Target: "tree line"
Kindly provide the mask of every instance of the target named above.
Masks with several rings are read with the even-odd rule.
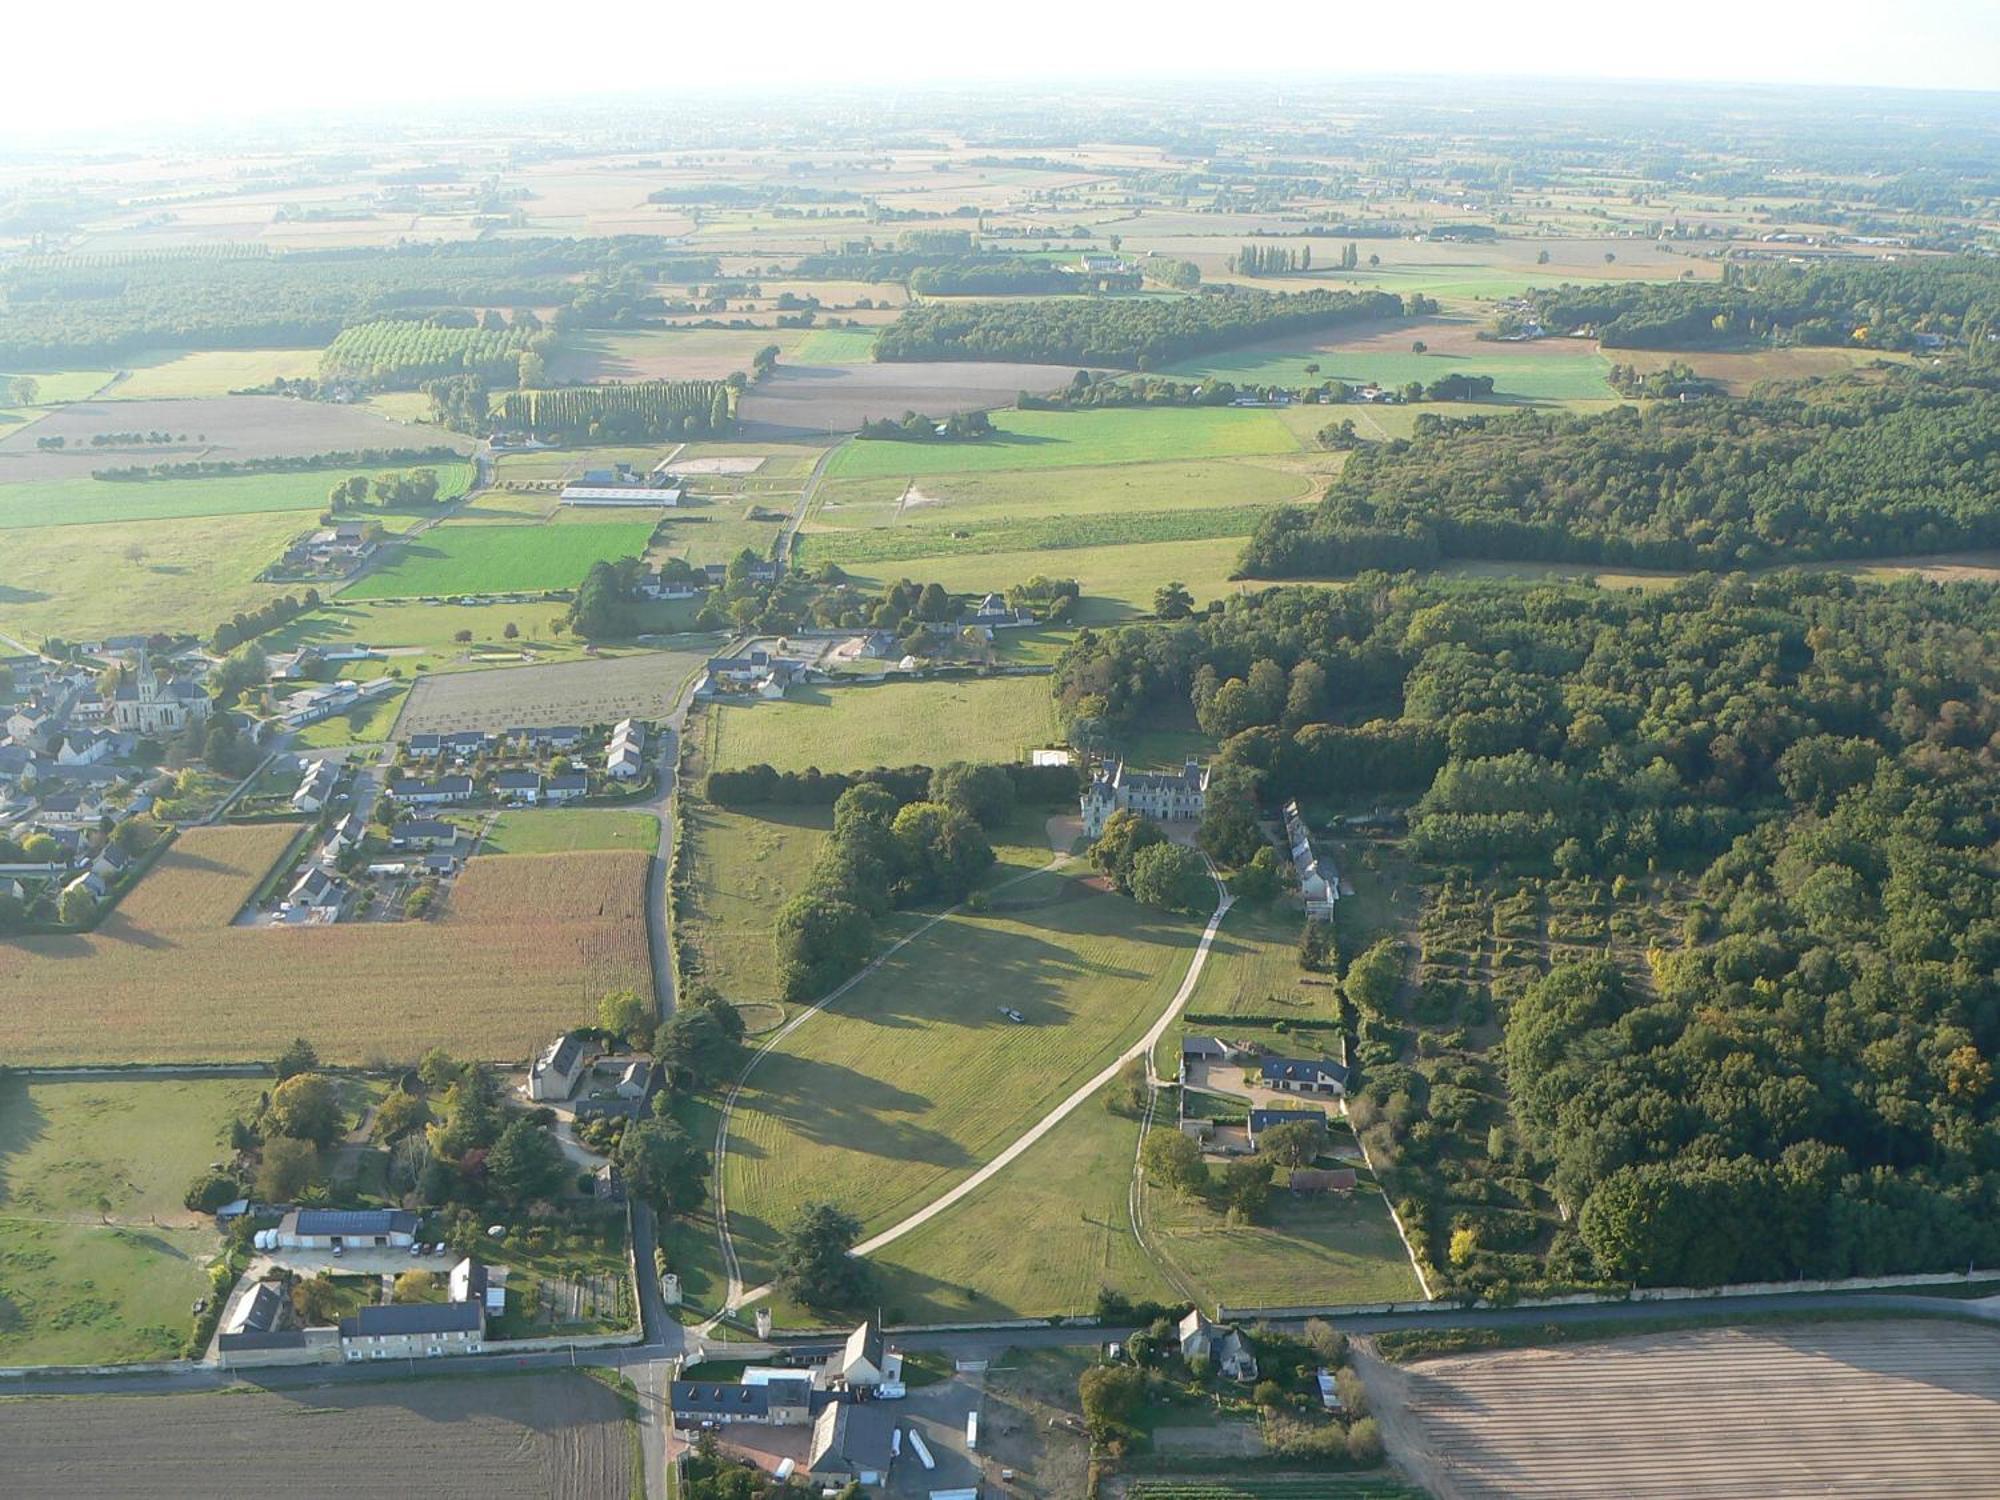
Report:
[[[1416,314],[1415,301],[1380,292],[1357,293],[1316,290],[1294,294],[1208,289],[1194,296],[1166,299],[1095,299],[915,304],[905,309],[874,343],[876,360],[978,359],[1148,369],[1220,348],[1353,322]]]
[[[731,392],[725,382],[705,380],[662,381],[508,392],[491,418],[495,425],[545,438],[572,441],[643,441],[727,433],[735,422]]]
[[[136,481],[226,477],[249,474],[301,472],[327,468],[464,461],[464,455],[450,447],[435,445],[423,447],[326,451],[307,455],[272,456],[232,460],[207,460],[92,470],[93,479],[112,481]]]

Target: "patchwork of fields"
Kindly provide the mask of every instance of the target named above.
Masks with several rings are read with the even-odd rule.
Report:
[[[600,852],[475,859],[455,886],[445,916],[423,924],[352,924],[291,930],[228,926],[292,839],[293,824],[190,828],[93,934],[0,939],[0,986],[11,1002],[0,1015],[0,1053],[21,1064],[264,1060],[303,1033],[329,1062],[408,1061],[434,1045],[495,1060],[522,1059],[553,1032],[588,1017],[604,990],[651,984],[643,899],[648,856],[639,852]]]

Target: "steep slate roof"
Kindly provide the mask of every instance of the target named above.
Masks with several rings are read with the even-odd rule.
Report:
[[[1327,1118],[1322,1111],[1315,1109],[1252,1109],[1249,1114],[1249,1132],[1253,1136],[1275,1127],[1293,1123],[1314,1123],[1325,1125]]]
[[[884,1344],[880,1325],[871,1317],[848,1336],[843,1353],[843,1367],[863,1359],[879,1372],[883,1367]]]
[[[385,1209],[353,1210],[304,1209],[288,1214],[281,1225],[281,1232],[315,1235],[372,1235],[399,1232],[414,1234],[419,1222],[416,1214],[407,1211]]]
[[[765,1416],[769,1411],[771,1391],[767,1386],[685,1380],[672,1382],[670,1405],[674,1412],[707,1415]]]
[[[476,1331],[483,1329],[483,1310],[477,1303],[448,1303],[374,1305],[360,1308],[355,1315],[340,1320],[342,1338]]]
[[[1329,1061],[1268,1058],[1260,1063],[1260,1076],[1268,1081],[1282,1081],[1302,1083],[1318,1083],[1324,1078],[1344,1086],[1350,1071],[1343,1065]]]

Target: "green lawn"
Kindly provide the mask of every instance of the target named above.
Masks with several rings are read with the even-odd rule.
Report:
[[[828,468],[829,478],[915,476],[1009,469],[1066,467],[1297,452],[1299,444],[1282,422],[1267,410],[1195,409],[1124,409],[1076,412],[1003,411],[993,415],[997,436],[977,442],[856,441],[843,446]]]
[[[1108,1112],[1100,1097],[1085,1104],[989,1183],[945,1213],[870,1257],[888,1322],[936,1322],[1091,1313],[1100,1289],[1109,1288],[1136,1299],[1173,1300],[1173,1290],[1141,1249],[1131,1230],[1128,1191],[1138,1139],[1138,1121]]]
[[[299,732],[296,743],[301,748],[323,749],[356,745],[380,744],[387,740],[403,704],[406,688],[389,692],[343,714],[338,714],[310,725]]]
[[[384,649],[416,647],[450,654],[465,649],[453,639],[462,629],[471,631],[476,644],[533,651],[541,660],[578,655],[585,643],[567,634],[555,635],[550,622],[563,619],[568,605],[559,601],[470,605],[405,601],[357,601],[341,598],[303,616],[262,638],[267,651],[291,650],[308,643],[357,642]],[[366,665],[379,671],[400,663],[408,671],[415,663],[402,657]],[[505,628],[513,623],[520,634],[511,642],[505,638]]]
[[[693,909],[677,918],[678,936],[698,954],[701,977],[734,1001],[776,1001],[780,996],[772,939],[773,915],[801,887],[831,824],[831,809],[765,808],[750,812],[729,811],[683,798],[680,815],[692,825]]]
[[[788,362],[803,365],[819,365],[865,363],[871,359],[876,336],[871,330],[822,329],[809,332],[792,350]]]
[[[329,488],[335,480],[353,473],[389,472],[380,468],[323,470],[196,479],[105,481],[87,477],[0,485],[0,529],[153,520],[282,511],[319,511],[325,507]],[[471,482],[471,466],[460,463],[437,464],[441,498],[450,499],[463,494]]]
[[[30,641],[49,635],[88,639],[132,629],[194,632],[205,636],[234,613],[258,607],[288,590],[256,580],[302,526],[296,513],[279,513],[208,517],[198,526],[162,520],[71,526],[0,529],[0,629]]]
[[[1184,974],[1200,925],[1148,911],[1066,874],[1049,874],[1014,887],[992,912],[952,914],[892,955],[830,1008],[809,1020],[762,1060],[741,1096],[725,1172],[732,1227],[751,1284],[771,1275],[778,1235],[808,1197],[837,1201],[876,1231],[918,1209],[992,1157],[1143,1031],[1169,1001]],[[1024,1022],[1010,1021],[1002,1008],[1020,1010]]]
[[[1016,761],[1030,748],[1053,742],[1056,729],[1048,678],[1034,676],[795,689],[785,701],[715,708],[712,769],[734,769],[765,762],[781,770],[842,770],[913,764],[941,765],[953,761]]]
[[[495,820],[480,852],[488,854],[540,854],[590,850],[633,849],[650,852],[658,846],[659,824],[651,814],[603,809],[531,809],[502,812]]]
[[[1298,1198],[1281,1189],[1273,1192],[1263,1224],[1233,1225],[1211,1205],[1147,1184],[1146,1207],[1149,1243],[1201,1292],[1204,1301],[1251,1307],[1421,1299],[1423,1294],[1381,1195],[1368,1184],[1364,1173],[1364,1185],[1348,1198],[1332,1195]]]
[[[577,587],[594,562],[642,554],[653,529],[651,521],[576,526],[530,526],[445,523],[401,546],[387,565],[360,578],[341,592],[342,600],[533,591]]]
[[[317,349],[264,349],[211,351],[141,355],[128,362],[128,376],[104,393],[106,399],[136,399],[221,397],[238,390],[265,385],[278,378],[293,379],[318,376],[321,352]]]
[[[1450,374],[1494,376],[1496,396],[1538,402],[1612,398],[1615,394],[1605,380],[1611,361],[1597,353],[1527,354],[1509,351],[1508,345],[1494,344],[1492,354],[1360,352],[1315,348],[1308,339],[1292,350],[1274,350],[1269,346],[1212,353],[1174,365],[1166,373],[1184,378],[1213,375],[1242,384],[1273,384],[1296,387],[1331,379],[1357,385],[1371,382],[1392,388],[1415,380],[1428,383]],[[1339,407],[1326,409],[1329,421],[1351,413]],[[1302,367],[1309,362],[1320,366],[1318,374],[1308,374]]]
[[[1188,1013],[1270,1016],[1319,1021],[1337,1019],[1337,992],[1330,977],[1308,974],[1297,965],[1297,948],[1304,917],[1295,895],[1283,895],[1266,905],[1236,904],[1225,918],[1211,947],[1211,955],[1187,1007]],[[1184,1028],[1170,1028],[1155,1051],[1155,1068],[1164,1076],[1174,1076],[1181,1032],[1215,1030],[1207,1023],[1190,1023]],[[1301,1040],[1293,1044],[1317,1054],[1322,1044]],[[1311,1033],[1326,1038],[1324,1045],[1333,1045],[1329,1034]]]
[[[210,1223],[182,1207],[182,1194],[195,1175],[227,1155],[227,1128],[233,1116],[253,1110],[265,1080],[139,1080],[35,1081],[0,1079],[0,1364],[117,1361],[174,1357],[189,1328],[191,1301],[207,1292],[206,1266],[220,1244]]]

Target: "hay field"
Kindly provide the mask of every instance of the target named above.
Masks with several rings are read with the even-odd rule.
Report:
[[[320,349],[263,349],[210,351],[137,357],[103,395],[105,400],[178,399],[220,397],[232,391],[267,384],[276,378],[297,379],[319,375]]]
[[[2000,1332],[1991,1327],[1927,1320],[1878,1320],[1663,1333],[1608,1342],[1424,1360],[1369,1383],[1391,1452],[1443,1500],[1483,1500],[1487,1497],[1650,1497],[1654,1498],[1992,1495],[2000,1468]]]
[[[0,528],[131,522],[284,511],[304,513],[293,524],[303,530],[313,525],[313,516],[326,507],[329,487],[339,478],[399,471],[410,466],[358,466],[288,473],[235,475],[211,478],[112,481],[81,477],[0,485]],[[468,463],[424,464],[438,473],[440,502],[458,498],[471,486],[472,468]],[[115,463],[146,460],[121,456]]]
[[[782,702],[716,706],[709,762],[711,769],[738,769],[763,762],[781,770],[855,770],[881,765],[940,765],[953,761],[1016,761],[1026,749],[1053,742],[1056,727],[1047,677],[1017,677],[797,688]]]
[[[223,1393],[0,1400],[0,1462],[17,1494],[137,1497],[213,1494],[221,1471],[244,1493],[280,1492],[297,1500],[331,1500],[392,1487],[420,1492],[431,1500],[483,1500],[495,1495],[534,1495],[556,1500],[623,1500],[636,1483],[637,1446],[626,1398],[585,1375],[565,1372],[503,1377],[487,1375],[360,1385],[340,1381],[294,1391],[240,1390]],[[411,1478],[393,1486],[357,1482],[357,1464]]]
[[[1271,411],[1219,408],[1188,409],[1117,409],[1074,412],[1006,411],[995,415],[996,437],[975,442],[904,442],[884,440],[848,443],[835,457],[827,470],[829,478],[876,478],[1015,469],[1071,468],[1120,463],[1297,453],[1301,444]]]
[[[94,933],[0,940],[0,1053],[21,1064],[269,1060],[294,1036],[307,1035],[327,1061],[348,1064],[414,1058],[433,1045],[496,1061],[523,1058],[550,1033],[587,1017],[606,988],[651,986],[644,895],[648,856],[634,851],[476,859],[456,884],[443,917],[430,921],[272,930],[227,925],[291,842],[295,824],[190,828]]]

